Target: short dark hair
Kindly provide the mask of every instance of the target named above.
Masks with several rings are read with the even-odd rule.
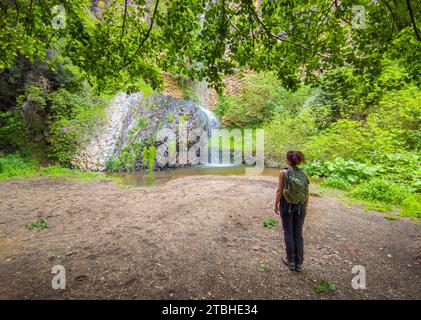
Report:
[[[286,158],[291,165],[295,167],[296,166],[303,162],[305,158],[303,153],[299,151],[288,151],[286,155]]]

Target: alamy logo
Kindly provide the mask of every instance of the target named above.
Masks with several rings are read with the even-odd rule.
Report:
[[[66,18],[65,11],[66,11],[63,5],[56,5],[52,7],[51,11],[54,16],[51,22],[54,29],[65,29],[66,27]]]
[[[353,28],[356,29],[365,29],[366,25],[366,12],[364,6],[360,5],[354,5],[352,8],[353,18],[351,23]]]
[[[52,288],[56,290],[61,289],[65,289],[66,287],[66,273],[65,268],[61,265],[55,265],[54,267],[53,265],[52,272],[53,274],[57,274],[53,277],[51,284],[52,282]]]
[[[364,266],[360,265],[354,265],[352,269],[352,274],[356,274],[357,275],[353,277],[351,284],[352,284],[352,288],[356,290],[363,289],[363,290],[366,289],[366,270]]]

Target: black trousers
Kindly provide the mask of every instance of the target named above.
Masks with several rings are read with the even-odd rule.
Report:
[[[303,263],[304,259],[304,244],[302,232],[303,228],[304,221],[306,213],[306,209],[305,204],[296,205],[289,204],[283,197],[280,204],[280,208],[282,224],[286,249],[286,253],[287,257],[289,263],[294,263],[299,265]]]

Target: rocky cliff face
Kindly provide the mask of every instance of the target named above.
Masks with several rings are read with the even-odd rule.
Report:
[[[208,87],[207,81],[194,81],[187,79],[182,79],[180,84],[175,78],[168,74],[164,73],[165,87],[162,93],[165,95],[171,96],[178,99],[183,99],[184,95],[183,91],[187,89],[192,91],[196,97],[199,105],[210,110],[214,109],[218,102],[218,92],[213,88]],[[243,71],[240,73],[226,76],[222,79],[224,88],[223,91],[225,96],[240,96],[244,83],[244,75],[251,73],[251,71]]]
[[[181,160],[177,151],[173,162],[154,161],[169,156],[169,150],[163,147],[171,137],[175,138],[175,151],[179,150],[180,133],[190,137],[189,145],[196,140],[197,136],[196,132],[206,132],[218,125],[217,120],[210,111],[203,108],[193,102],[178,100],[172,97],[156,94],[147,98],[141,92],[131,94],[121,93],[116,96],[106,111],[108,120],[105,126],[98,128],[97,132],[83,148],[80,153],[72,162],[73,166],[83,170],[98,171],[103,171],[107,169],[116,170],[126,170],[159,169],[167,167],[179,167],[191,164]]]

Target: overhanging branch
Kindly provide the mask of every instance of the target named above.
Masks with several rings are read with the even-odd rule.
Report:
[[[406,0],[407,9],[408,9],[410,15],[413,28],[418,41],[421,41],[421,37],[417,28],[411,5],[410,0]]]
[[[135,52],[131,57],[128,62],[123,66],[126,67],[127,67],[131,61],[134,56],[138,53],[143,46],[146,41],[149,37],[152,29],[157,11],[158,6],[159,4],[159,0],[156,0],[156,4],[154,8],[153,14],[151,20],[150,25],[145,36],[141,42],[140,43]]]

